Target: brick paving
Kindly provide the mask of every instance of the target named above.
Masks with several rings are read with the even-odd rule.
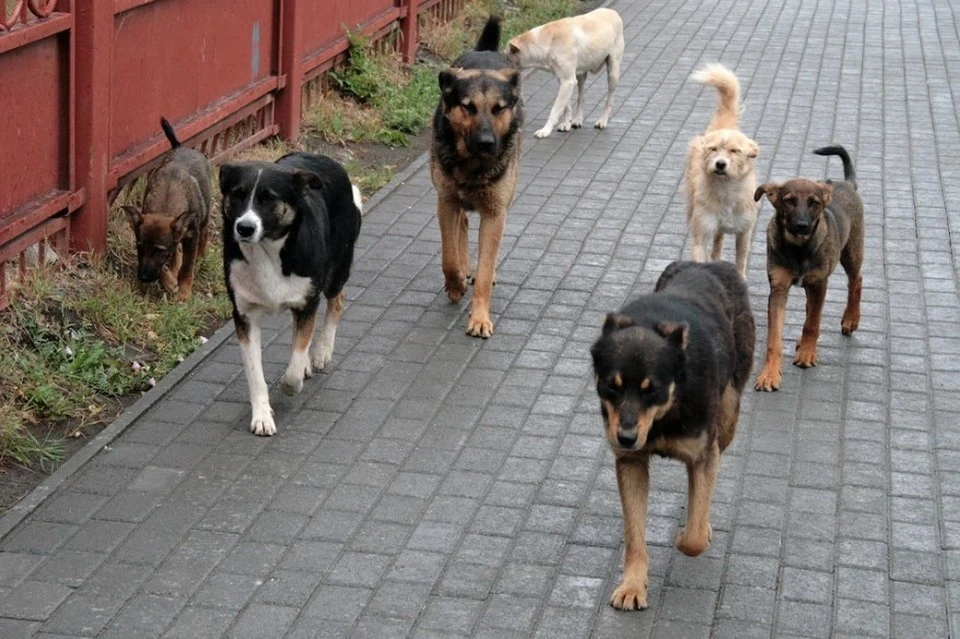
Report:
[[[738,2],[619,1],[628,44],[611,128],[533,139],[555,94],[554,79],[543,72],[527,78],[528,125],[519,196],[509,215],[493,301],[496,335],[486,342],[464,336],[465,306],[450,306],[442,292],[438,234],[428,170],[421,166],[366,215],[332,370],[311,380],[297,398],[272,392],[280,433],[269,440],[249,435],[247,394],[235,341],[228,340],[0,542],[0,637],[529,637],[946,637],[960,634],[960,319],[957,276],[960,259],[960,132],[953,86],[960,86],[960,47],[954,7],[946,2],[764,1]],[[853,152],[868,213],[861,330],[850,340],[838,332],[846,285],[841,274],[830,284],[817,369],[787,368],[779,394],[746,394],[738,437],[723,459],[713,512],[714,543],[704,556],[690,560],[670,547],[684,507],[685,474],[677,462],[654,463],[648,528],[651,559],[650,610],[618,613],[605,604],[620,575],[621,519],[612,466],[591,385],[588,351],[604,312],[618,308],[632,292],[647,292],[666,263],[687,254],[681,179],[687,141],[709,121],[716,95],[685,78],[700,62],[719,59],[736,70],[744,87],[743,131],[759,140],[759,177],[840,175],[841,167],[810,154],[818,146],[839,141]],[[762,346],[766,330],[763,230],[772,210],[764,203],[750,262],[749,281]],[[265,370],[277,380],[289,355],[290,333],[286,316],[266,330]],[[801,332],[803,295],[793,291],[785,330],[791,340]],[[592,80],[588,102],[596,118],[605,90],[603,78]]]

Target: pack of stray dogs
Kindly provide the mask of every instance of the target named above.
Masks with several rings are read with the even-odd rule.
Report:
[[[843,335],[850,335],[859,327],[864,237],[863,205],[852,160],[844,146],[828,145],[813,153],[840,158],[844,179],[817,181],[801,178],[756,185],[755,166],[760,146],[737,128],[742,111],[739,79],[728,68],[713,62],[692,73],[692,79],[717,89],[718,103],[705,131],[689,142],[685,178],[692,259],[667,265],[652,291],[607,314],[590,351],[606,438],[613,452],[624,521],[625,553],[622,579],[609,601],[618,610],[647,608],[648,565],[645,526],[649,488],[649,460],[653,454],[683,461],[689,476],[686,522],[676,537],[676,548],[691,557],[705,552],[711,541],[710,509],[721,456],[735,436],[742,394],[751,373],[756,330],[746,283],[747,259],[762,197],[775,208],[767,229],[768,331],[764,365],[754,384],[757,391],[776,391],[782,386],[782,336],[788,291],[796,284],[806,291],[806,317],[793,363],[801,369],[817,365],[817,346],[828,278],[839,262],[848,277],[847,305],[840,322]],[[624,48],[623,22],[615,11],[605,8],[542,25],[511,39],[501,52],[501,20],[490,16],[476,44],[437,75],[441,94],[433,119],[430,169],[437,196],[444,290],[455,304],[474,286],[465,333],[485,339],[492,337],[491,300],[507,213],[516,193],[524,119],[521,74],[524,69],[544,69],[556,74],[559,88],[546,122],[533,134],[540,139],[584,125],[584,87],[589,74],[606,70],[608,95],[595,128],[609,127]],[[273,162],[230,162],[219,167],[224,275],[250,396],[252,433],[269,437],[277,432],[261,361],[262,315],[289,310],[293,319],[293,351],[280,383],[284,393],[299,393],[306,379],[330,364],[362,216],[361,194],[340,164],[321,155],[296,151]],[[194,269],[204,253],[211,207],[211,172],[204,156],[181,145],[171,124],[160,121],[173,149],[149,178],[142,206],[127,209],[137,240],[139,280],[159,283],[182,300],[191,296]],[[469,211],[480,215],[475,269],[468,242]],[[735,264],[722,261],[724,238],[735,236]],[[319,337],[315,339],[321,296],[326,303]]]

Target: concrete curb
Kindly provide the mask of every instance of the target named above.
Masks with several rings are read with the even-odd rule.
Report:
[[[178,383],[182,381],[233,334],[233,323],[228,321],[216,331],[207,342],[187,357],[184,361],[159,381],[157,385],[124,411],[112,422],[85,445],[77,451],[52,474],[0,517],[0,540],[4,539],[22,521],[44,503],[50,496],[105,447],[111,443],[148,410],[169,393]],[[430,153],[424,153],[391,179],[389,183],[380,189],[364,203],[364,217],[411,176],[426,165]]]

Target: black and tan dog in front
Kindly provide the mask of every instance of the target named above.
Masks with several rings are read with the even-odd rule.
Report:
[[[649,462],[651,454],[678,459],[686,465],[688,474],[688,499],[685,525],[677,535],[676,546],[683,553],[695,557],[706,550],[711,540],[710,509],[721,454],[733,440],[739,415],[741,394],[752,365],[755,329],[746,286],[734,265],[724,262],[674,262],[663,271],[652,294],[642,295],[626,305],[620,312],[607,315],[601,335],[591,349],[598,393],[607,438],[616,459],[616,473],[624,519],[625,553],[622,581],[611,597],[611,605],[621,611],[647,608],[648,564],[645,527],[649,489]]]

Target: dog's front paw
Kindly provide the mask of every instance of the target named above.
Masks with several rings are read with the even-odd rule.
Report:
[[[288,395],[293,395],[302,391],[304,379],[311,377],[313,373],[310,360],[306,356],[306,352],[302,356],[296,355],[290,363],[281,380],[281,388],[284,393]]]
[[[445,290],[452,303],[458,303],[467,289],[467,280],[459,273],[454,276],[446,276],[445,281]]]
[[[183,285],[178,287],[178,300],[182,302],[187,301],[191,297],[192,293],[192,286],[188,284]]]
[[[273,436],[277,431],[272,415],[268,411],[266,414],[254,415],[251,421],[250,429],[252,433],[258,436]]]
[[[162,287],[168,294],[173,295],[178,292],[179,285],[176,277],[169,267],[165,265],[161,268],[160,277],[160,283]]]
[[[851,335],[855,331],[856,331],[859,325],[859,312],[853,313],[855,312],[845,311],[841,324],[841,331],[843,335],[847,336]]]
[[[571,124],[572,128],[577,129],[582,128],[583,124],[583,117],[578,117],[580,118],[574,118],[571,122]]]
[[[815,367],[817,364],[817,351],[816,346],[799,345],[797,349],[797,353],[795,358],[793,364],[801,368],[806,368]]]
[[[477,313],[471,315],[468,322],[466,333],[471,336],[486,339],[492,336],[493,332],[493,324],[488,313]]]
[[[534,135],[537,138],[545,138],[550,136],[552,132],[552,127],[543,127],[535,132]]]
[[[768,364],[763,370],[757,378],[755,385],[755,390],[769,392],[779,390],[782,379],[782,374],[779,366],[770,365]]]
[[[334,344],[332,340],[328,340],[322,335],[320,340],[317,344],[314,351],[312,362],[314,368],[319,371],[325,370],[326,367],[332,359],[334,348]]]
[[[566,121],[561,123],[557,126],[557,130],[561,132],[567,132],[571,130],[572,126],[572,121]]]
[[[608,121],[606,118],[602,118],[595,123],[595,128],[602,130],[606,128],[607,126]]]
[[[712,528],[708,522],[705,531],[687,531],[687,526],[679,529],[676,539],[675,547],[687,556],[697,556],[703,553],[709,546],[712,539]]]
[[[612,594],[610,601],[610,605],[616,609],[628,611],[637,610],[643,610],[648,607],[647,598],[647,584],[645,579],[629,579],[625,578]]]

